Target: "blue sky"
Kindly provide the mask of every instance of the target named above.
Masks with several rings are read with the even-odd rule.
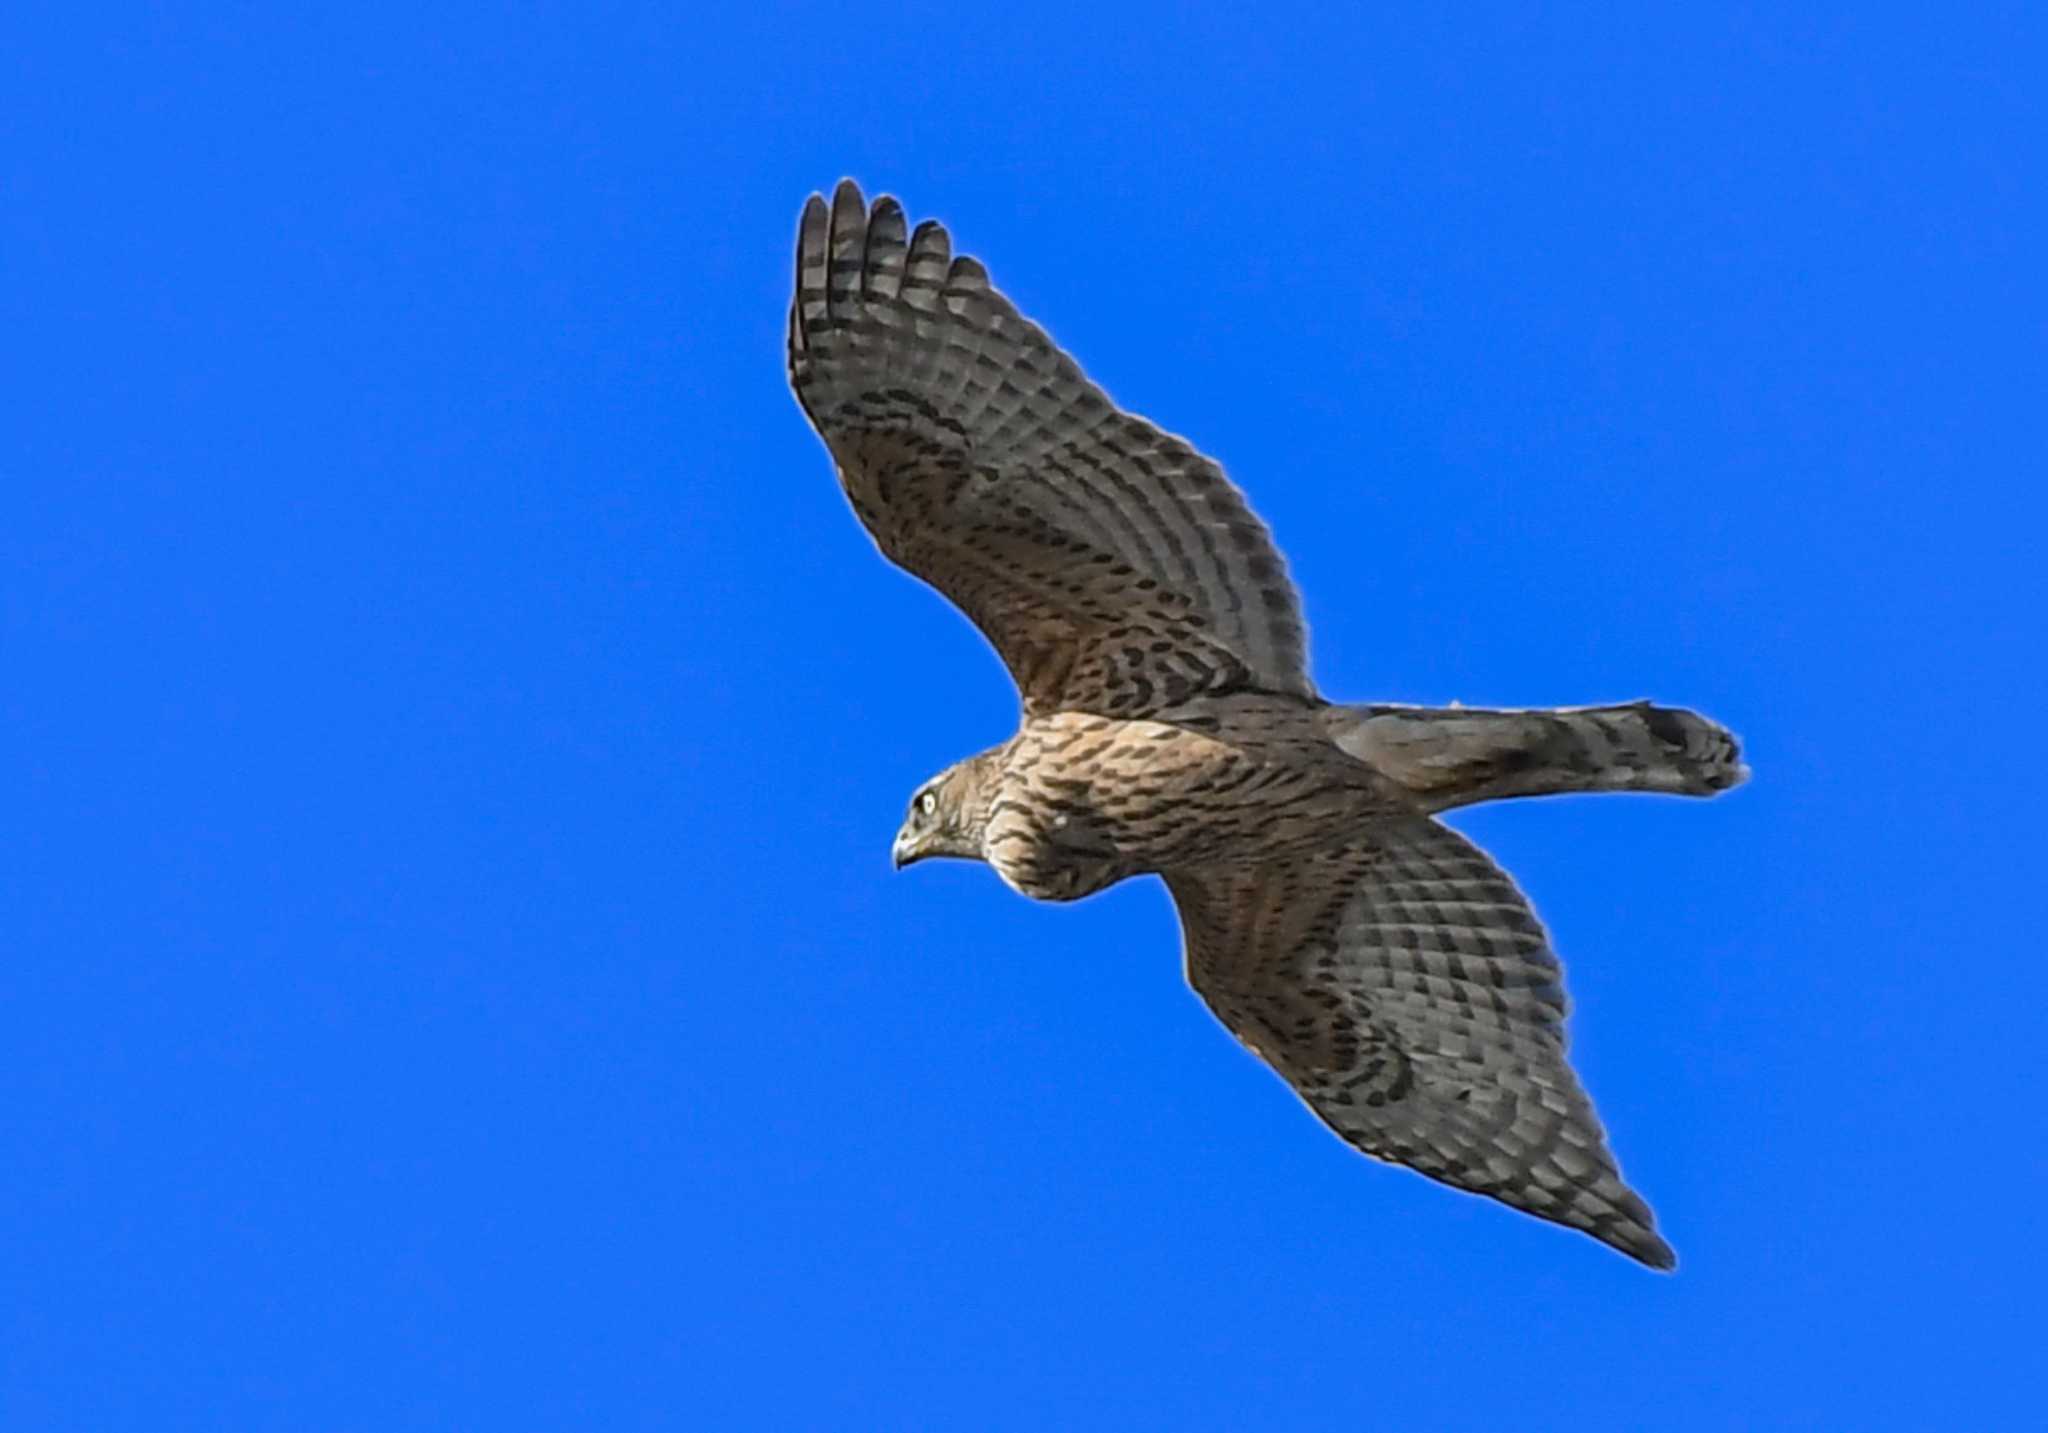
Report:
[[[0,1419],[10,1428],[1757,1428],[2014,1427],[2036,1416],[2043,1187],[2041,810],[2042,21],[2025,7],[1643,7],[1596,17],[1525,5],[1252,14],[1246,7],[394,6],[17,8],[0,111],[0,574]],[[997,661],[953,611],[871,551],[781,376],[789,246],[802,197],[846,173],[936,218],[1119,399],[1219,457],[1272,525],[1305,594],[1318,679],[1338,698],[1538,705],[1653,697],[1710,711],[1743,734],[1756,780],[1716,803],[1612,796],[1482,809],[1458,817],[1528,888],[1570,972],[1575,1060],[1683,1264],[1663,1279],[1578,1237],[1351,1156],[1186,991],[1166,895],[1139,881],[1068,909],[1029,905],[969,866],[887,867],[900,807],[922,777],[1011,730],[1015,700]]]

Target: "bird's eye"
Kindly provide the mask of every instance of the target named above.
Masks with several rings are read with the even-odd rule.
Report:
[[[936,810],[936,795],[929,790],[920,795],[917,801],[917,809],[924,817],[930,817]]]

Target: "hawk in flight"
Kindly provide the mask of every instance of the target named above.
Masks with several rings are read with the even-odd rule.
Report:
[[[1593,1108],[1566,1060],[1566,994],[1546,934],[1510,877],[1435,815],[1476,801],[1564,792],[1635,791],[1711,796],[1746,778],[1731,733],[1693,712],[1643,703],[1547,711],[1331,704],[1309,678],[1299,602],[1267,530],[1213,460],[1114,403],[930,221],[908,230],[900,204],[842,182],[829,203],[815,194],[801,212],[787,356],[795,396],[830,451],[849,502],[884,554],[952,600],[994,645],[1021,692],[1021,726],[1009,740],[951,766],[917,789],[893,848],[897,866],[940,855],[983,861],[1025,896],[1068,902],[1145,872],[1164,878],[1183,923],[1187,978],[1224,1024],[1285,1080],[1338,1136],[1365,1153],[1584,1232],[1655,1268],[1675,1263],[1645,1203],[1621,1178]]]

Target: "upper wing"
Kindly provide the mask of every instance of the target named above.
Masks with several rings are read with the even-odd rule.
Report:
[[[801,215],[789,342],[790,378],[802,407],[831,450],[852,506],[886,555],[948,595],[992,641],[1019,685],[1027,711],[1072,707],[1128,716],[1159,709],[1201,692],[1246,687],[1310,696],[1299,603],[1267,531],[1213,461],[1113,404],[1039,328],[1021,317],[972,258],[952,258],[946,230],[928,221],[907,237],[901,207],[884,196],[868,211],[856,186],[842,181],[829,207],[814,194]]]
[[[1167,875],[1185,930],[1189,979],[1225,1024],[1285,1078],[1334,1132],[1364,1152],[1588,1233],[1654,1268],[1672,1268],[1675,1255],[1656,1233],[1649,1207],[1621,1180],[1594,1110],[1566,1062],[1562,976],[1540,925],[1512,881],[1476,846],[1429,818],[1386,822],[1346,845],[1246,868]]]

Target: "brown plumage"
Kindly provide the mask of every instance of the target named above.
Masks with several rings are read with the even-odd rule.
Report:
[[[1566,1062],[1562,974],[1528,902],[1485,854],[1430,815],[1471,801],[1568,791],[1643,790],[1708,796],[1745,778],[1733,737],[1696,713],[1641,704],[1544,712],[1330,705],[1307,676],[1300,604],[1266,529],[1212,460],[1114,404],[929,221],[908,232],[900,206],[842,183],[829,203],[813,195],[800,220],[788,363],[797,398],[830,450],[853,508],[885,554],[950,598],[992,642],[1020,688],[1024,720],[1011,740],[949,768],[917,792],[894,847],[898,865],[937,855],[986,860],[1013,889],[1042,900],[1074,900],[1134,874],[1162,875],[1183,918],[1189,979],[1224,1024],[1284,1077],[1332,1130],[1362,1151],[1587,1233],[1656,1268],[1674,1263],[1646,1205],[1622,1182],[1593,1109]]]

